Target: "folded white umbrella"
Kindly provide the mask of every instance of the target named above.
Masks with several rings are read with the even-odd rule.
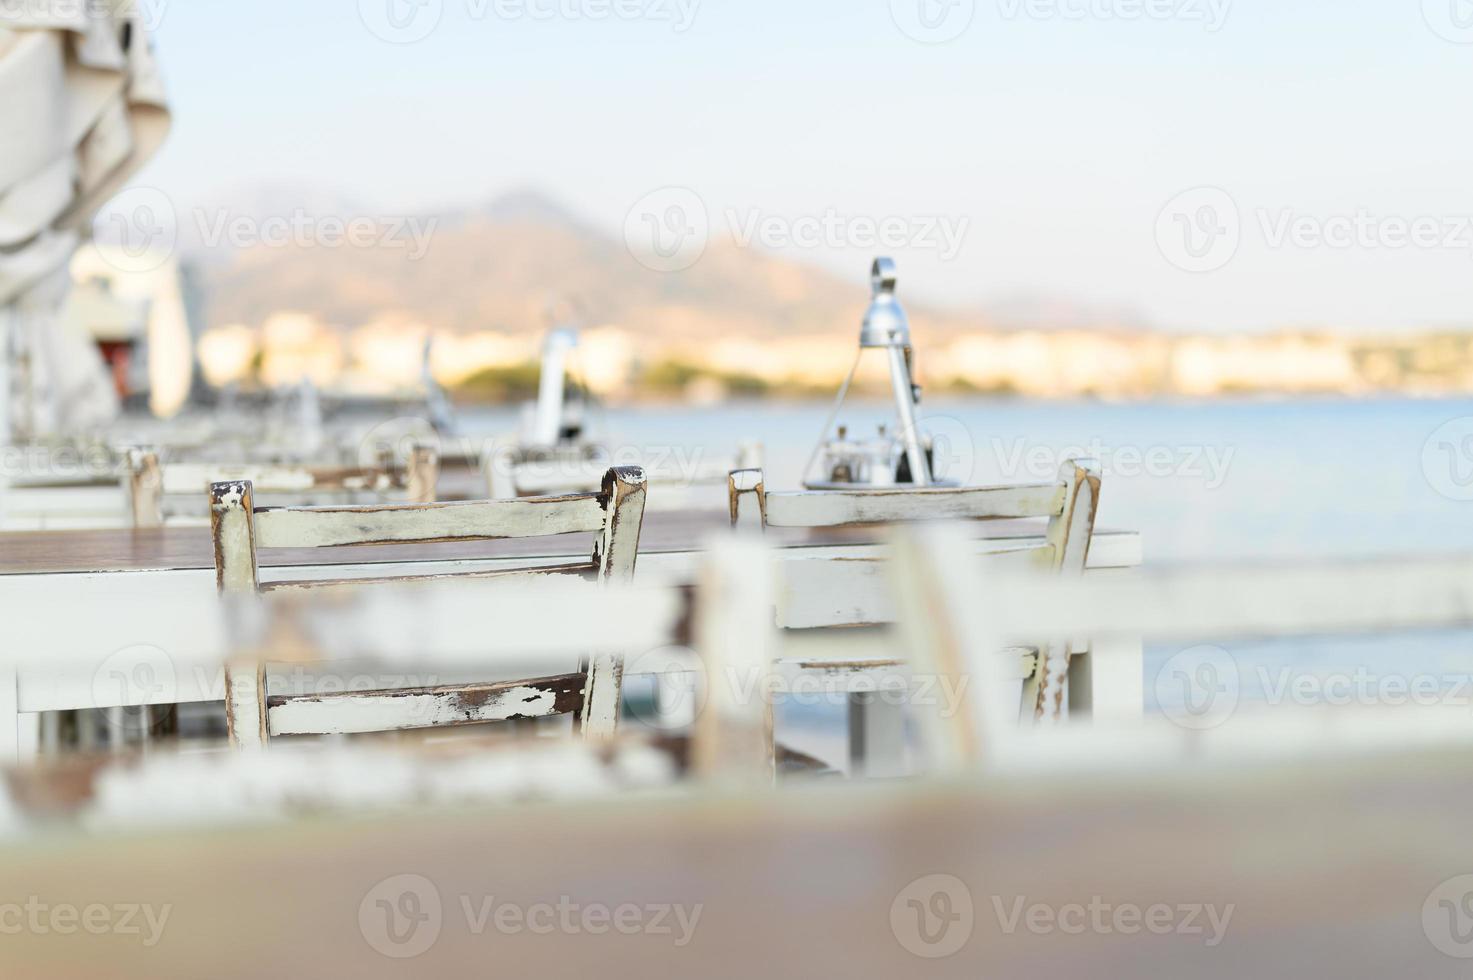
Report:
[[[26,389],[48,392],[50,415],[43,428],[72,429],[104,420],[116,411],[116,400],[97,352],[82,337],[60,336],[56,314],[66,290],[67,264],[95,214],[158,149],[170,123],[163,87],[140,11],[132,0],[62,4],[40,0],[15,0],[0,7],[0,144],[0,327],[23,334],[31,373]],[[0,376],[0,437],[7,433],[9,363]]]

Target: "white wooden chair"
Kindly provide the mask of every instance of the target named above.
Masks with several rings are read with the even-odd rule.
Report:
[[[436,449],[422,445],[413,447],[406,465],[399,466],[388,460],[379,465],[364,467],[337,467],[298,465],[231,464],[204,462],[161,463],[157,451],[146,448],[131,448],[125,454],[126,473],[123,479],[128,512],[134,527],[157,527],[173,516],[170,499],[186,498],[191,505],[215,483],[250,482],[257,493],[287,496],[297,502],[370,496],[376,502],[396,499],[411,503],[434,503],[440,463]]]
[[[363,586],[375,579],[260,583],[257,550],[268,548],[305,548],[521,538],[572,533],[596,534],[592,561],[577,564],[464,575],[487,578],[581,575],[597,581],[629,580],[634,572],[646,493],[644,474],[636,468],[608,470],[601,492],[560,497],[439,504],[304,508],[255,508],[250,482],[217,483],[209,490],[218,590],[225,595],[250,595],[269,590]],[[462,684],[436,689],[354,692],[339,695],[268,698],[264,665],[226,670],[227,719],[232,742],[238,746],[264,746],[271,735],[345,733],[399,730],[441,723],[462,724],[532,715],[509,708],[510,700],[530,684]],[[548,715],[577,711],[584,736],[608,738],[617,726],[623,661],[607,652],[589,656],[580,675],[536,683],[535,714]]]
[[[1049,484],[966,488],[767,492],[761,471],[735,471],[729,477],[730,518],[736,528],[829,528],[953,520],[1048,519],[1041,543],[990,557],[994,565],[1050,570],[1061,575],[1081,575],[1087,561],[1098,505],[1100,478],[1096,463],[1073,459],[1062,466],[1058,481]],[[788,629],[871,626],[895,621],[894,595],[879,560],[857,561],[840,553],[789,563],[778,586],[778,625]],[[1066,635],[1040,641],[1035,650],[1023,652],[1019,718],[1026,724],[1058,717],[1067,712],[1066,695],[1072,652]],[[897,771],[904,733],[903,713],[872,698],[854,698],[850,710],[851,763],[878,775]],[[817,657],[805,663],[812,669],[833,673],[858,673],[900,666],[895,659],[846,656],[834,664]],[[884,606],[871,600],[877,592],[887,600]]]

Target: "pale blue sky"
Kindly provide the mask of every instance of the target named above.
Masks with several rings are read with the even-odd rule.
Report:
[[[476,0],[445,0],[437,28],[417,43],[387,44],[366,27],[356,0],[148,0],[163,6],[157,43],[177,112],[171,143],[139,179],[193,203],[269,180],[335,186],[367,206],[391,211],[481,201],[509,188],[539,186],[618,236],[630,207],[652,190],[672,184],[696,190],[721,229],[728,211],[793,219],[833,212],[847,218],[938,217],[970,222],[959,253],[947,258],[924,242],[897,250],[910,291],[934,302],[999,304],[1021,295],[1136,312],[1173,330],[1315,325],[1377,330],[1473,323],[1473,228],[1458,239],[1459,222],[1473,216],[1473,132],[1467,107],[1473,88],[1473,46],[1444,39],[1428,23],[1461,40],[1449,0],[1235,0],[1215,33],[1194,17],[1210,0],[1038,0],[1019,8],[1014,0],[976,0],[972,24],[949,44],[920,44],[898,28],[890,0],[703,0],[683,33],[664,20],[507,19]],[[1163,256],[1157,216],[1183,190],[1206,185],[1225,189],[1240,212],[1241,244],[1231,260],[1207,273],[1187,273]],[[1274,244],[1269,227],[1289,214],[1318,223],[1362,210],[1383,217],[1432,217],[1446,227],[1445,244],[1407,248]],[[791,255],[862,278],[868,249],[792,248]],[[1119,18],[1141,4],[1185,8],[1168,20]],[[556,0],[585,12],[600,0]]]

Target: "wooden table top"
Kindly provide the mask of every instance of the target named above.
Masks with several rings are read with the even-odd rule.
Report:
[[[204,527],[168,527],[147,529],[63,530],[0,533],[0,575],[203,569],[215,567],[209,529]],[[591,535],[575,534],[550,537],[460,543],[311,549],[265,549],[259,554],[262,567],[546,557],[555,558],[591,555]],[[726,515],[717,511],[655,511],[645,515],[640,540],[641,553],[695,552],[710,538],[730,528]],[[881,537],[873,527],[826,530],[769,529],[768,540],[779,546],[794,547],[833,544],[873,544]],[[978,538],[1003,540],[1036,537],[1042,533],[1042,522],[1008,520],[976,522]],[[1097,530],[1097,536],[1121,533]]]
[[[1456,916],[1468,887],[1467,819],[1473,794],[1464,748],[1330,759],[1075,772],[1069,777],[994,777],[984,785],[833,784],[746,797],[634,798],[294,822],[290,825],[30,841],[0,851],[0,901],[50,906],[137,903],[171,911],[151,947],[144,931],[62,934],[48,924],[3,937],[5,976],[23,978],[109,978],[325,976],[378,977],[796,977],[893,978],[1405,976],[1466,977],[1466,963],[1439,950],[1473,952]],[[620,932],[574,915],[569,926],[533,931],[520,918],[486,919],[488,908],[681,906],[692,928],[683,933],[672,914],[647,930]]]

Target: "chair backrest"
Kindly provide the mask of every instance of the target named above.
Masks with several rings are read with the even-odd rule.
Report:
[[[126,451],[124,485],[130,514],[134,527],[156,527],[166,522],[166,497],[188,497],[193,499],[216,483],[250,483],[256,492],[311,497],[368,494],[401,499],[411,503],[434,503],[440,464],[438,452],[430,446],[414,446],[406,465],[398,466],[392,460],[366,467],[204,463],[162,463],[155,449],[136,448]]]
[[[731,472],[728,487],[731,520],[735,528],[829,528],[942,521],[1047,518],[1047,527],[1041,542],[1009,549],[995,556],[996,562],[1076,574],[1084,570],[1092,538],[1101,483],[1097,463],[1087,460],[1070,460],[1063,464],[1058,481],[1046,484],[967,488],[768,492],[760,469]],[[891,616],[869,616],[870,604],[857,597],[869,592],[881,597],[889,592],[877,562],[815,560],[792,572],[785,587],[783,625],[790,627],[864,625],[892,620]]]
[[[1087,563],[1097,511],[1101,482],[1097,463],[1086,460],[1066,460],[1055,483],[993,487],[767,492],[761,471],[734,471],[729,478],[730,513],[734,527],[833,528],[879,524],[1038,518],[1048,519],[1042,544],[1028,550],[1007,552],[996,556],[998,565],[1013,563],[1071,576],[1082,574]],[[878,561],[828,561],[819,559],[791,568],[779,596],[779,621],[786,626],[848,626],[893,621],[893,615],[875,615],[880,602],[893,602],[895,593],[888,583],[891,572]],[[1037,643],[1036,666],[1023,681],[1020,700],[1024,718],[1053,719],[1064,713],[1070,662],[1069,636],[1049,634]]]
[[[492,540],[575,533],[596,534],[591,562],[497,573],[464,572],[464,577],[583,574],[601,581],[626,581],[633,577],[646,493],[644,473],[637,469],[609,469],[600,493],[519,500],[380,506],[255,508],[250,482],[216,483],[209,490],[218,589],[225,594],[254,594],[264,589],[259,579],[257,553],[260,548],[304,548]],[[612,735],[617,725],[622,669],[622,658],[607,652],[594,652],[585,661],[579,720],[584,735],[603,738]],[[227,719],[233,743],[241,747],[265,746],[268,738],[265,668],[256,662],[245,676],[227,669]],[[328,585],[341,586],[381,580],[337,579],[332,581],[276,583],[274,588],[307,589]],[[396,578],[403,582],[442,576]]]
[[[1066,522],[1071,520],[1082,489],[1089,493],[1088,507],[1092,512],[1099,485],[1098,464],[1087,460],[1069,460],[1063,464],[1058,481],[1042,484],[952,488],[898,488],[867,490],[821,490],[777,492],[766,491],[762,470],[732,471],[728,483],[732,524],[745,525],[760,522],[761,527],[820,528],[923,521],[1020,518],[1046,518]]]
[[[223,592],[248,592],[260,589],[257,554],[261,548],[301,548],[481,541],[576,533],[597,534],[592,563],[557,567],[549,571],[590,571],[601,579],[627,579],[633,574],[645,499],[645,477],[638,468],[617,468],[606,471],[601,492],[554,497],[447,503],[320,507],[254,507],[254,486],[248,481],[217,482],[210,487],[210,504],[218,587]],[[290,583],[299,588],[334,583]]]

